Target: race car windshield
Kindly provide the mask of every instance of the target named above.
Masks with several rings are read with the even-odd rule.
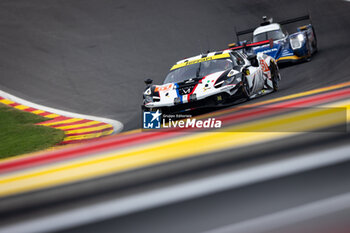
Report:
[[[231,59],[225,58],[226,59],[221,59],[211,60],[190,65],[179,68],[172,71],[167,75],[165,79],[164,84],[169,83],[175,83],[180,82],[191,79],[201,78],[209,74],[230,69],[237,65],[236,62]]]
[[[258,34],[254,36],[253,41],[253,42],[257,42],[266,40],[271,39],[276,40],[283,39],[285,37],[284,33],[280,30],[273,30],[275,31],[270,31]]]

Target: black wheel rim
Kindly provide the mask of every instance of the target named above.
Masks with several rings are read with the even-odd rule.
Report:
[[[272,71],[271,73],[273,85],[273,88],[275,91],[278,90],[279,84],[279,82],[277,73],[277,69],[275,65],[273,64],[272,63],[271,71]]]
[[[250,94],[248,82],[245,76],[243,79],[243,91],[246,97],[249,98]]]

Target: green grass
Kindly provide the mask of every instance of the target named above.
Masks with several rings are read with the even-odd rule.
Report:
[[[0,159],[22,154],[42,150],[50,147],[62,141],[64,137],[64,132],[60,130],[44,126],[35,125],[33,124],[37,123],[49,120],[50,119],[30,113],[22,111],[0,104]]]

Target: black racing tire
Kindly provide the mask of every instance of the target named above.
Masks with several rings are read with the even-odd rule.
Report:
[[[312,30],[314,38],[314,40],[312,44],[313,49],[313,53],[317,53],[318,52],[317,39],[315,30],[313,26],[312,25]]]
[[[270,67],[271,73],[271,78],[273,85],[273,89],[275,92],[278,91],[279,87],[279,71],[277,65],[274,61],[271,61]]]
[[[305,59],[305,61],[309,62],[311,61],[312,53],[311,48],[309,43],[309,39],[306,35],[306,45],[308,54],[307,55]]]
[[[162,112],[162,109],[160,108],[147,108],[143,105],[141,105],[141,108],[142,112],[154,112],[158,110],[161,112]]]
[[[249,86],[248,81],[245,75],[242,75],[242,93],[244,98],[249,99],[250,99],[251,93],[249,89]]]

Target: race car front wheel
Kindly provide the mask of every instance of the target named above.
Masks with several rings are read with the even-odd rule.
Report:
[[[306,37],[306,43],[305,41],[306,45],[307,53],[305,60],[305,61],[309,62],[311,61],[312,51],[312,44],[311,46],[310,41],[308,37]]]
[[[250,99],[251,93],[248,82],[247,77],[244,75],[242,75],[242,91],[244,98]]]
[[[317,39],[315,30],[313,26],[312,27],[313,40],[312,43],[313,53],[316,53],[318,50],[317,43]]]

